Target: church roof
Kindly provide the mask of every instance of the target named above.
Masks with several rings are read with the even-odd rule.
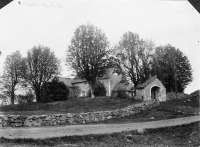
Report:
[[[99,80],[105,79],[109,79],[113,71],[113,70],[114,69],[110,68],[106,70],[106,72],[103,77],[99,78]],[[81,79],[76,77],[70,82],[73,84],[81,83],[88,82],[84,79]]]
[[[63,82],[66,86],[71,87],[72,87],[72,84],[71,83],[73,79],[71,78],[69,78],[59,77],[59,81]]]
[[[132,88],[130,87],[134,87],[130,84],[128,84],[120,83],[120,82],[116,84],[112,91],[126,90],[130,90]]]
[[[145,87],[156,79],[157,79],[157,78],[156,74],[155,76],[151,77],[148,79],[143,83],[137,85],[136,88],[136,89],[140,89],[145,88]]]

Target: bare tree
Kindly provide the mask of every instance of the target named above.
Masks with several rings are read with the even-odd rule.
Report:
[[[49,81],[51,79],[56,76],[60,73],[60,63],[59,61],[55,56],[54,52],[51,52],[49,48],[44,46],[38,45],[40,46],[35,46],[30,50],[28,51],[27,58],[27,70],[25,74],[24,75],[24,79],[30,84],[32,88],[35,92],[36,96],[36,101],[39,102],[41,101],[42,87],[44,83]]]
[[[66,58],[66,61],[67,65],[71,66],[73,70],[75,70],[77,75],[76,76],[81,79],[85,79],[88,83],[90,87],[91,91],[91,97],[94,98],[94,87],[98,78],[104,75],[109,65],[108,55],[109,51],[108,52],[109,43],[106,36],[105,35],[101,30],[94,26],[90,24],[86,24],[88,25],[81,25],[81,26],[77,28],[71,41],[71,45],[69,47],[68,54]]]
[[[4,69],[2,78],[2,82],[5,94],[6,93],[9,97],[10,95],[11,100],[11,104],[14,104],[15,95],[15,91],[17,88],[17,84],[21,83],[22,81],[22,76],[24,73],[26,69],[25,59],[22,57],[19,51],[17,51],[13,53],[12,54],[7,56],[4,65]]]
[[[114,56],[113,61],[116,67],[114,71],[122,75],[122,81],[125,82],[133,83],[135,87],[140,83],[144,81],[151,76],[152,56],[154,47],[154,43],[152,41],[140,39],[138,34],[130,32],[128,32],[123,35],[118,45],[115,46],[112,50],[112,52]]]

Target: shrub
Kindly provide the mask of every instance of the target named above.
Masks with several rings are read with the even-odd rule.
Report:
[[[67,97],[71,98],[78,97],[80,93],[81,92],[79,87],[77,86],[72,86],[74,87],[70,87],[69,90],[69,96]]]
[[[62,82],[57,79],[59,78],[54,78],[51,82],[47,82],[43,85],[42,92],[42,102],[48,102],[57,101],[66,100],[68,99],[69,91],[69,90],[66,85]]]
[[[95,83],[94,91],[94,95],[97,96],[106,96],[106,89],[104,85],[104,84],[99,81],[97,81],[96,85]],[[87,96],[88,94],[89,98],[91,95],[91,91],[89,88]]]
[[[189,97],[189,95],[182,93],[169,92],[168,94],[167,92],[167,101],[170,101],[176,99],[184,99]]]
[[[189,95],[192,97],[196,97],[197,95],[197,98],[200,94],[200,90],[197,90],[193,92]]]
[[[34,101],[33,100],[35,99],[35,96],[31,90],[30,90],[25,94],[27,95],[17,95],[16,98],[19,104],[25,103],[29,103]]]
[[[130,97],[126,94],[126,90],[118,90],[118,97],[124,99],[128,98]]]

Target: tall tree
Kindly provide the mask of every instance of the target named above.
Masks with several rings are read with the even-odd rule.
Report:
[[[17,84],[21,83],[22,81],[22,76],[24,73],[26,69],[25,59],[22,57],[19,51],[15,51],[17,52],[14,52],[10,55],[7,56],[4,65],[4,69],[2,79],[3,77],[3,86],[5,91],[4,91],[11,99],[11,104],[14,104],[15,95],[15,91],[17,88]]]
[[[106,36],[105,35],[101,30],[94,26],[90,24],[86,24],[88,25],[82,25],[77,28],[71,41],[71,45],[69,47],[68,53],[66,59],[66,61],[67,65],[71,66],[73,70],[75,70],[77,75],[76,76],[81,79],[85,79],[88,83],[90,87],[91,91],[91,97],[94,98],[94,87],[98,78],[104,75],[109,65],[108,55],[109,51],[109,49],[108,51],[109,43]]]
[[[118,45],[117,45],[113,48],[112,52],[115,57],[113,61],[114,61],[116,67],[115,71],[120,74],[122,74],[122,81],[125,82],[129,82],[133,83],[135,87],[140,83],[144,81],[150,77],[151,73],[152,60],[152,56],[154,48],[154,44],[152,41],[140,39],[138,34],[130,32],[126,32],[123,36],[120,41]]]
[[[192,80],[192,69],[188,59],[186,55],[183,54],[183,52],[168,44],[169,45],[164,46],[160,46],[156,48],[154,58],[154,63],[153,70],[154,74],[157,74],[158,78],[162,81],[165,86],[167,91],[170,92],[170,91],[177,92],[183,92],[186,87]]]
[[[55,56],[54,52],[51,52],[49,48],[44,46],[38,45],[40,46],[35,46],[30,50],[28,51],[27,56],[27,70],[25,75],[24,73],[24,79],[30,84],[36,95],[36,101],[39,102],[41,101],[42,88],[43,84],[59,74],[60,70],[60,63],[58,59]]]

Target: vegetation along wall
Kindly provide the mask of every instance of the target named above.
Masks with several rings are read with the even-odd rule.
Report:
[[[103,121],[108,119],[117,118],[121,118],[127,116],[133,115],[141,111],[142,110],[148,109],[152,107],[157,106],[159,103],[155,101],[148,101],[141,103],[132,105],[124,108],[114,110],[106,111],[93,112],[83,113],[70,113],[64,114],[44,115],[34,115],[30,116],[22,115],[0,115],[0,126],[1,128],[6,127],[31,127],[48,126],[67,125],[72,125],[90,123],[94,123]]]

